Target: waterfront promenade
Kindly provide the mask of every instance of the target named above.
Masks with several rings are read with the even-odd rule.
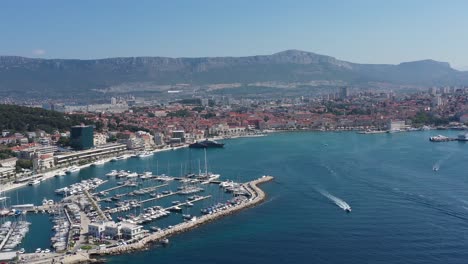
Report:
[[[89,251],[90,255],[103,255],[120,254],[128,252],[140,250],[146,248],[149,243],[161,241],[173,235],[184,232],[197,227],[201,225],[217,219],[234,213],[242,209],[254,206],[264,201],[266,194],[257,185],[273,180],[273,176],[264,176],[256,180],[244,184],[244,186],[251,196],[250,199],[237,205],[218,212],[202,216],[194,220],[178,224],[169,229],[166,229],[149,235],[134,243],[126,245],[98,250]]]

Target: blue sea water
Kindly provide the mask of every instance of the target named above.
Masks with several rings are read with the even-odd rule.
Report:
[[[264,137],[227,140],[225,149],[210,149],[208,153],[210,170],[222,174],[221,178],[242,181],[252,180],[266,174],[273,175],[275,180],[262,186],[268,195],[266,202],[257,207],[245,210],[188,232],[170,238],[168,247],[153,246],[150,250],[106,258],[111,263],[339,263],[468,263],[468,144],[457,142],[432,143],[427,140],[435,131],[406,133],[363,135],[352,133],[288,133],[271,135]],[[91,177],[101,177],[111,169],[149,170],[176,175],[198,166],[197,159],[203,160],[203,151],[182,149],[161,153],[146,159],[131,159],[86,169],[74,174],[52,179],[33,187],[28,186],[8,193],[12,200],[18,199],[19,203],[40,202],[43,197],[58,198],[53,193],[54,189]],[[28,250],[49,245],[50,225],[47,215],[29,215],[33,225],[23,244]],[[328,193],[352,206],[352,213],[347,213],[322,193]],[[447,135],[456,136],[457,132],[443,132]],[[435,165],[441,168],[436,172],[432,170]]]

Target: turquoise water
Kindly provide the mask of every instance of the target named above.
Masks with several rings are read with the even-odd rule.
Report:
[[[246,181],[268,174],[275,176],[275,181],[261,186],[268,194],[268,199],[264,204],[171,238],[170,246],[135,253],[107,258],[112,263],[146,263],[150,262],[174,263],[466,263],[468,239],[468,144],[458,142],[430,143],[427,139],[437,131],[392,134],[362,135],[354,133],[295,133],[271,135],[266,137],[238,139],[226,141],[226,149],[212,149],[208,151],[210,170],[222,174],[222,179]],[[101,167],[89,168],[65,177],[51,179],[37,186],[24,188],[9,193],[13,200],[18,196],[19,203],[38,202],[44,197],[57,198],[53,193],[55,189],[89,177],[101,177],[111,169],[148,170],[155,172],[157,159],[159,173],[167,173],[178,176],[181,170],[186,172],[189,167],[188,161],[193,159],[192,168],[198,167],[197,159],[203,159],[203,151],[183,149],[158,154],[145,160],[133,159],[107,164]],[[50,226],[47,216],[31,215],[33,224],[23,246],[33,249],[47,245],[50,234]],[[325,191],[343,200],[352,207],[352,212],[348,214],[323,194]],[[431,170],[436,163],[441,169],[437,172]],[[442,134],[455,136],[456,132],[444,132]]]

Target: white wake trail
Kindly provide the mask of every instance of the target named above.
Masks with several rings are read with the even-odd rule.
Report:
[[[322,194],[322,195],[326,197],[333,202],[339,207],[344,210],[351,210],[351,208],[349,204],[343,200],[331,194],[326,191],[322,190],[318,190],[318,192]]]

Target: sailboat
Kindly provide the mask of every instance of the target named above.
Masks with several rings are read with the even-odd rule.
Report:
[[[208,172],[208,165],[207,158],[206,149],[204,149],[205,167],[205,172],[203,173],[202,174],[199,167],[199,174],[198,178],[202,180],[203,180],[201,184],[207,184],[211,181],[216,179],[220,177],[220,174],[214,174],[210,172]]]

